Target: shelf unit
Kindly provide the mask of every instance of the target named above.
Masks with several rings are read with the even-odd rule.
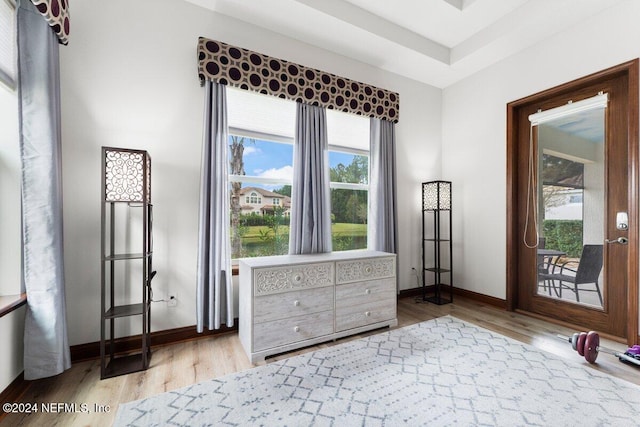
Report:
[[[453,275],[452,252],[451,181],[431,181],[422,183],[422,282],[423,288],[422,300],[440,305],[453,302],[453,290],[452,279]],[[434,280],[427,287],[427,281],[430,277]]]
[[[101,336],[100,345],[101,367],[101,379],[122,375],[147,369],[150,363],[151,283],[154,276],[152,257],[153,252],[152,229],[153,207],[151,203],[151,159],[147,151],[108,147],[102,147],[101,260]],[[141,333],[135,334],[140,346],[124,353],[118,347],[118,330],[126,331],[128,327],[138,330],[137,321]]]

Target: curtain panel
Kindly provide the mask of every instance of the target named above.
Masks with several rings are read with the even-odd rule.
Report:
[[[394,123],[373,118],[370,121],[370,170],[371,180],[369,192],[368,241],[368,248],[391,253],[397,253],[397,238],[398,234],[397,225],[396,175],[395,128]]]
[[[71,367],[66,317],[65,284],[64,286],[61,138],[58,40],[31,2],[23,0],[18,9],[18,82],[20,133],[20,143],[22,166],[23,279],[27,297],[24,339],[24,376],[28,381],[58,374]]]
[[[197,299],[196,304],[197,332],[202,333],[205,327],[210,330],[219,329],[224,322],[229,327],[234,325],[230,237],[228,165],[228,130],[225,86],[214,82],[205,82],[205,98],[200,197],[197,272]]]
[[[209,80],[223,84],[308,104],[369,117],[374,117],[398,123],[399,115],[399,95],[394,92],[284,60],[230,45],[225,43],[200,37],[198,43],[198,71],[201,82]]]
[[[60,43],[65,45],[68,43],[70,30],[69,0],[31,0],[38,11],[44,18],[57,36]]]
[[[331,252],[332,248],[328,148],[328,142],[326,128],[326,111],[322,108],[301,103],[297,103],[296,120],[296,130],[293,155],[293,164],[294,172],[292,190],[289,254],[302,254]]]

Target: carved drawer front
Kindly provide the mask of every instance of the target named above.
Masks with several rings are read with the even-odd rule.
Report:
[[[323,287],[283,293],[265,295],[255,298],[254,303],[253,323],[258,323],[290,317],[330,310],[332,310],[334,301],[333,291],[333,287]]]
[[[331,334],[334,332],[333,324],[334,312],[335,311],[331,310],[312,314],[299,316],[257,324],[254,327],[254,336],[253,340],[255,352],[296,342]]]
[[[391,277],[396,276],[395,257],[380,257],[346,261],[340,261],[336,262],[336,283],[338,284],[366,280]]]
[[[318,263],[316,264],[292,265],[279,267],[259,268],[254,270],[254,296],[286,292],[293,290],[330,286],[334,285],[334,263]]]
[[[336,287],[336,330],[340,331],[349,329],[395,318],[396,316],[396,287],[395,278],[388,278],[341,285]]]

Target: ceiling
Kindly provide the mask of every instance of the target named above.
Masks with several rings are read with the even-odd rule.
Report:
[[[444,88],[486,67],[573,26],[624,0],[353,0],[185,0],[191,3],[266,29],[400,75],[438,87]]]

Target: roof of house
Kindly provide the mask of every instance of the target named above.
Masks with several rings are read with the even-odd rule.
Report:
[[[254,187],[244,187],[239,191],[240,195],[244,195],[249,192],[254,191],[260,193],[262,196],[267,197],[273,197],[278,198],[289,199],[289,197],[278,193],[272,192],[268,190],[262,188]]]

